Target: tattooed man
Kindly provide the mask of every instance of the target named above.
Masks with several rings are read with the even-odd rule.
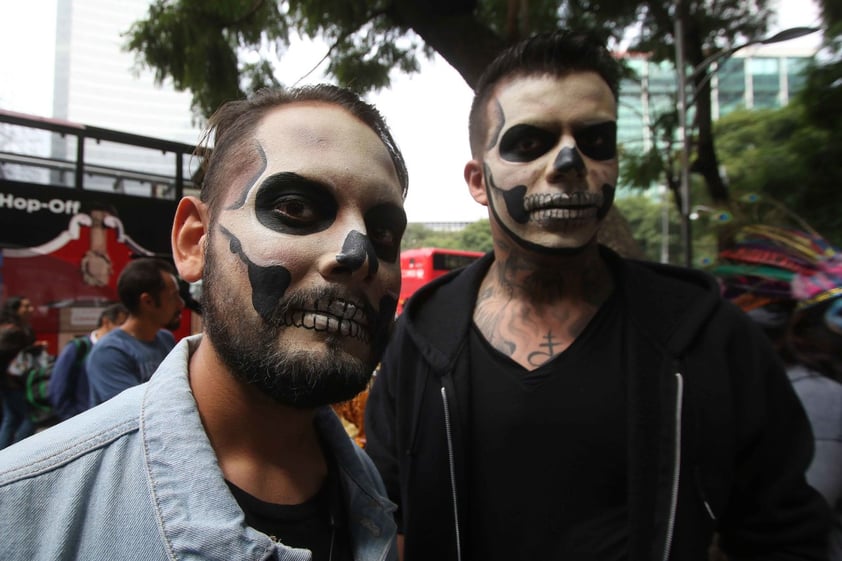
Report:
[[[721,300],[715,281],[700,272],[626,260],[597,243],[597,233],[614,199],[618,175],[617,104],[621,68],[599,40],[581,33],[556,32],[531,38],[501,53],[478,82],[470,118],[471,161],[465,166],[465,179],[474,200],[487,207],[495,249],[469,268],[435,281],[418,292],[403,313],[369,398],[366,423],[368,448],[398,509],[399,540],[406,560],[704,560],[714,536],[733,559],[820,559],[826,512],[802,476],[811,456],[810,428],[786,377],[763,336],[735,308]]]
[[[204,333],[179,342],[148,382],[0,454],[0,559],[149,559],[377,561],[396,559],[394,508],[371,461],[349,438],[329,404],[347,400],[365,388],[381,356],[394,317],[400,285],[399,246],[406,224],[403,202],[408,181],[404,161],[378,112],[349,91],[331,86],[316,86],[286,91],[266,90],[247,100],[226,103],[211,119],[208,137],[214,140],[199,198],[188,196],[179,202],[172,229],[173,258],[182,278],[189,282],[202,280]]]

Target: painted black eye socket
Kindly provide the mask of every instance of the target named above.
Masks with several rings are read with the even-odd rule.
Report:
[[[369,237],[375,245],[380,245],[386,247],[392,247],[400,243],[400,237],[397,233],[390,229],[385,227],[373,227],[369,232]]]
[[[277,216],[279,221],[293,227],[307,227],[321,219],[319,209],[313,207],[312,202],[306,198],[296,195],[289,195],[280,198],[275,204],[274,212]]]
[[[608,160],[615,157],[617,149],[616,132],[617,128],[615,122],[605,122],[581,128],[575,132],[574,137],[576,141],[576,145],[580,152],[591,159],[598,160]]]
[[[255,200],[255,210],[258,220],[266,227],[278,232],[296,235],[305,235],[325,230],[333,223],[337,215],[338,203],[326,187],[320,183],[289,172],[284,172],[268,177],[260,187]]]
[[[399,207],[389,204],[385,204],[374,207],[366,213],[365,217],[367,236],[373,245],[378,258],[386,262],[393,263],[397,261],[400,251],[400,243],[405,230],[407,221],[404,211]]]
[[[556,133],[531,125],[521,124],[508,129],[503,135],[500,142],[500,155],[505,160],[513,162],[529,162],[543,155],[553,147],[557,139]]]

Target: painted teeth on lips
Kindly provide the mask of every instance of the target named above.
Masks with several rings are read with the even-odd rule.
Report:
[[[367,326],[367,320],[365,311],[363,306],[352,301],[340,298],[336,298],[328,301],[322,300],[316,301],[315,306],[316,311],[324,312],[340,319],[352,320]]]
[[[531,212],[544,209],[573,208],[591,206],[599,206],[600,202],[595,199],[599,198],[585,192],[576,192],[571,194],[563,193],[543,193],[531,195],[524,198],[524,211]]]
[[[358,339],[366,343],[370,343],[370,335],[366,315],[361,306],[346,300],[339,299],[328,301],[317,301],[313,310],[298,310],[287,312],[281,320],[284,325],[308,329],[318,332],[325,332],[334,333]]]
[[[529,217],[530,221],[537,222],[562,219],[569,220],[593,218],[597,215],[597,208],[592,207],[572,208],[551,208],[539,209],[531,212]]]

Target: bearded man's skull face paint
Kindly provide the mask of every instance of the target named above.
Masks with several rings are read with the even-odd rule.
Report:
[[[600,76],[592,71],[558,77],[542,75],[512,78],[498,86],[488,106],[489,127],[486,151],[482,159],[487,203],[497,230],[526,249],[547,253],[562,253],[580,250],[594,240],[600,224],[612,204],[618,172],[616,134],[616,102],[610,88]]]
[[[254,141],[261,169],[231,180],[226,200],[212,228],[207,254],[205,282],[206,331],[220,356],[237,375],[284,403],[297,406],[311,406],[348,399],[363,389],[383,350],[394,316],[400,284],[399,249],[406,222],[398,179],[385,146],[371,129],[341,108],[323,103],[296,103],[271,110],[258,125]]]

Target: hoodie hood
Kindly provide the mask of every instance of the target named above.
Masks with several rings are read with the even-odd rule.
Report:
[[[719,286],[713,277],[701,271],[656,263],[623,259],[611,250],[601,245],[601,254],[611,269],[615,279],[616,287],[627,307],[630,324],[657,347],[674,356],[679,356],[693,341],[706,321],[721,302]],[[437,370],[449,371],[466,339],[480,284],[494,259],[493,253],[489,253],[464,269],[453,271],[425,285],[415,293],[406,305],[400,320],[425,359]],[[448,329],[441,329],[441,317],[450,318]]]

